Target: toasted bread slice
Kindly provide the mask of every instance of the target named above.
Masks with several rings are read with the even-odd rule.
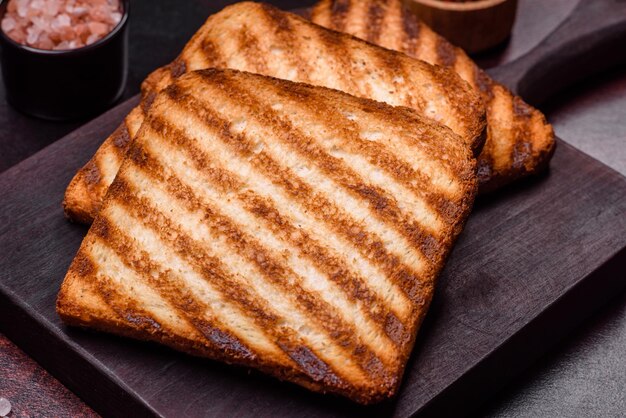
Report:
[[[427,62],[453,69],[480,93],[487,108],[487,139],[479,160],[480,192],[492,191],[521,177],[540,172],[547,167],[555,148],[554,132],[541,112],[527,104],[503,86],[494,81],[486,74],[467,56],[463,50],[452,45],[445,39],[434,32],[403,6],[402,0],[321,0],[313,9],[311,18],[313,22],[328,28],[348,33],[375,44],[398,51]]]
[[[179,57],[171,64],[152,73],[143,84],[143,104],[133,111],[125,123],[109,137],[89,162],[77,174],[67,189],[64,204],[66,215],[75,221],[90,222],[97,211],[108,188],[116,174],[132,133],[143,117],[142,110],[148,108],[155,94],[187,71],[212,67],[226,67],[333,88],[358,96],[410,107],[445,124],[479,151],[484,141],[485,114],[481,98],[454,72],[411,59],[402,54],[374,46],[350,36],[325,29],[290,13],[283,12],[268,5],[246,2],[233,5],[210,17],[189,42]]]
[[[57,310],[64,322],[165,344],[190,353],[255,368],[314,390],[341,394],[364,404],[390,398],[397,390],[418,329],[431,300],[435,281],[472,205],[477,190],[476,161],[469,146],[446,127],[421,116],[415,111],[355,97],[338,91],[231,70],[208,69],[187,74],[158,94],[116,177],[99,212],[65,278],[57,301]]]

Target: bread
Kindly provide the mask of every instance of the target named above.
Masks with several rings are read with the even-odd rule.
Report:
[[[71,265],[58,296],[57,311],[66,323],[163,343],[189,353],[254,368],[317,391],[340,394],[365,404],[387,399],[396,393],[419,326],[429,305],[438,274],[469,213],[477,189],[476,162],[470,147],[449,129],[407,108],[398,108],[333,90],[230,70],[211,69],[189,73],[158,94],[109,191],[102,207]]]
[[[441,121],[462,137],[478,151],[484,142],[485,113],[482,101],[463,80],[451,71],[408,58],[404,55],[371,45],[353,37],[324,29],[297,16],[264,4],[242,2],[228,7],[208,19],[186,46],[178,58],[171,64],[152,73],[142,85],[143,101],[141,106],[133,111],[125,123],[109,137],[91,160],[78,172],[67,189],[64,204],[66,215],[75,221],[90,222],[97,211],[125,153],[128,141],[143,118],[142,110],[148,107],[155,94],[187,71],[212,67],[226,67],[338,89],[357,96],[366,97],[396,105],[410,106],[423,114]]]
[[[492,191],[519,178],[540,172],[547,167],[555,148],[554,132],[542,113],[511,93],[508,89],[494,81],[485,73],[459,48],[452,45],[441,36],[435,33],[412,13],[404,8],[402,0],[320,0],[312,10],[311,21],[328,28],[348,33],[383,47],[399,51],[424,61],[449,68],[455,71],[481,94],[487,108],[487,140],[478,161],[480,188],[481,193]]]

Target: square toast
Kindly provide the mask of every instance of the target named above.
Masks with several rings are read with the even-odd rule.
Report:
[[[66,323],[165,344],[188,353],[256,369],[316,391],[335,393],[366,404],[388,399],[396,393],[417,332],[431,300],[435,281],[470,211],[477,189],[476,160],[470,146],[446,127],[420,115],[414,109],[398,108],[329,89],[232,70],[211,69],[187,73],[157,95],[129,150],[99,212],[70,267],[58,295],[57,312]]]

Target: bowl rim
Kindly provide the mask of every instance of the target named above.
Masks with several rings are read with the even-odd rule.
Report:
[[[27,45],[21,44],[12,39],[0,28],[0,37],[4,43],[5,42],[14,47],[34,54],[54,56],[63,55],[76,55],[96,49],[99,47],[108,43],[122,30],[128,21],[130,9],[130,0],[119,0],[123,7],[122,17],[120,21],[106,36],[91,44],[79,48],[58,50],[51,50],[35,48]],[[9,0],[0,0],[0,23],[4,17]]]
[[[488,8],[497,6],[507,2],[511,2],[516,0],[471,0],[463,2],[457,2],[441,0],[408,0],[408,1],[421,4],[425,6],[451,11],[470,11],[486,9]]]

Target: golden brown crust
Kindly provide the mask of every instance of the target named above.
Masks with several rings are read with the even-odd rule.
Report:
[[[445,127],[421,116],[412,109],[390,106],[333,90],[235,71],[212,69],[189,73],[157,95],[147,117],[133,143],[99,213],[70,268],[59,293],[57,309],[64,322],[157,342],[197,355],[254,368],[317,391],[336,393],[365,404],[387,399],[396,393],[415,337],[429,305],[437,276],[471,209],[477,187],[475,159],[466,143]]]
[[[320,0],[314,8],[311,17],[313,22],[332,29],[343,31],[390,49],[399,51],[416,58],[454,70],[480,93],[487,108],[487,124],[486,141],[479,159],[480,193],[491,192],[520,178],[543,171],[548,165],[555,148],[554,134],[551,126],[547,123],[543,114],[514,95],[507,89],[494,81],[486,74],[462,51],[434,32],[403,6],[401,0]]]
[[[454,72],[411,59],[402,54],[371,45],[344,34],[322,29],[293,14],[282,12],[268,5],[244,2],[229,7],[210,17],[189,42],[179,57],[172,63],[151,73],[142,85],[143,100],[139,110],[146,111],[157,93],[185,72],[210,67],[228,67],[337,89],[359,96],[371,98],[395,105],[409,106],[444,123],[466,140],[477,154],[482,149],[486,120],[484,106],[479,96]],[[121,161],[101,168],[103,174],[98,184],[93,187],[80,183],[86,176],[79,174],[69,186],[96,192],[79,194],[68,189],[66,201],[66,212],[70,218],[75,209],[78,215],[85,213],[93,215],[93,210],[104,195],[100,191],[105,190],[112,181]],[[112,160],[114,149],[111,145],[114,133],[96,153],[93,160]]]

